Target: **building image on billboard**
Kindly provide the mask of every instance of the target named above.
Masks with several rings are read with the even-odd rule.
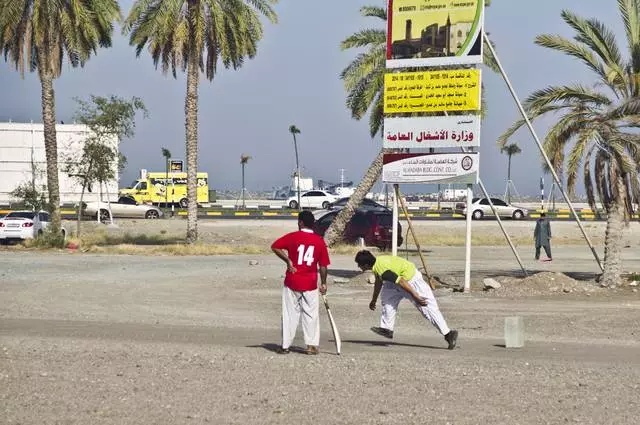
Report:
[[[387,66],[391,68],[411,66],[431,66],[482,63],[482,26],[484,2],[479,0],[389,0],[389,36],[387,51]]]

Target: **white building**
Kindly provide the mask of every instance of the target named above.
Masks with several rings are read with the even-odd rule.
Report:
[[[448,201],[456,200],[464,198],[466,198],[467,194],[467,191],[463,189],[444,189],[442,199]]]
[[[10,194],[20,183],[31,182],[35,175],[36,186],[46,191],[46,162],[43,124],[15,123],[0,123],[0,205],[9,205],[17,201]],[[81,153],[82,144],[88,133],[88,129],[85,125],[69,124],[58,124],[56,127],[57,135],[60,200],[61,204],[75,204],[79,202],[82,188],[78,181],[64,172],[70,158],[78,157]],[[104,200],[108,191],[110,200],[117,200],[118,183],[115,179],[102,188]],[[84,200],[89,201],[98,200],[101,190],[97,187],[93,187],[91,192],[85,191]]]

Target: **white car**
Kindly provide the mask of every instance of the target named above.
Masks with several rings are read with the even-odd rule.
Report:
[[[337,197],[322,190],[312,190],[300,194],[300,203],[302,208],[320,208],[327,209],[329,205],[337,200]],[[292,196],[287,199],[286,204],[290,209],[298,209],[298,199],[297,195]]]
[[[0,219],[0,241],[33,239],[43,234],[50,223],[49,213],[44,211],[37,212],[33,211],[13,211]],[[62,233],[66,238],[66,230],[62,227]]]
[[[517,220],[525,218],[529,215],[529,211],[525,208],[509,204],[502,200],[497,198],[491,198],[491,201],[496,209],[500,217],[512,218]],[[476,220],[481,219],[486,216],[495,216],[487,198],[474,198],[472,201],[472,218]],[[467,213],[466,208],[466,203],[460,203],[456,205],[461,211],[462,214],[466,216]]]
[[[109,203],[105,202],[89,202],[85,204],[84,214],[98,219],[98,213],[101,222],[110,222],[109,207],[114,217],[129,218],[137,218],[156,219],[160,218],[165,214],[157,207],[152,205],[142,204],[138,204],[134,199],[127,197],[122,197],[116,202]]]

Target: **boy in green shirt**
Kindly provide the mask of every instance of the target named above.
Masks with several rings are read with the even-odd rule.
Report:
[[[376,333],[392,340],[396,314],[400,301],[405,298],[410,299],[427,320],[428,320],[439,330],[447,342],[450,350],[454,349],[457,343],[458,331],[449,329],[436,301],[432,291],[416,268],[414,264],[404,259],[394,256],[381,256],[375,257],[370,251],[364,250],[357,253],[355,260],[362,271],[372,270],[376,278],[372,299],[369,306],[371,310],[375,310],[378,297],[382,291],[382,301],[381,326],[370,328]]]

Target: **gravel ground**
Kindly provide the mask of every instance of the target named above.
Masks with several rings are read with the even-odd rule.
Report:
[[[592,280],[597,269],[587,248],[578,246],[557,246],[553,263],[533,262],[529,246],[521,253],[528,269],[539,274],[527,280],[517,279],[518,266],[508,249],[498,246],[473,248],[473,293],[463,294],[444,287],[435,291],[449,325],[460,330],[459,348],[449,352],[443,339],[407,302],[401,305],[394,341],[385,340],[367,330],[377,324],[379,315],[367,309],[371,288],[365,276],[357,272],[351,256],[332,256],[329,299],[343,339],[343,355],[336,356],[325,313],[321,317],[321,355],[278,355],[282,263],[273,256],[175,257],[115,256],[89,254],[0,251],[0,424],[274,424],[298,422],[332,424],[559,424],[637,424],[640,413],[640,335],[640,295],[631,287],[600,291]],[[200,224],[201,234],[236,241],[251,237],[255,243],[266,243],[293,226],[294,222],[219,222]],[[431,271],[447,281],[460,281],[464,269],[463,248],[425,247]],[[504,317],[523,316],[527,339],[523,349],[504,349]],[[640,270],[640,258],[635,243],[623,253],[627,270]],[[494,277],[504,285],[495,292],[482,291],[483,278]],[[161,222],[167,232],[178,231],[168,220]],[[120,224],[140,230],[143,224]]]

